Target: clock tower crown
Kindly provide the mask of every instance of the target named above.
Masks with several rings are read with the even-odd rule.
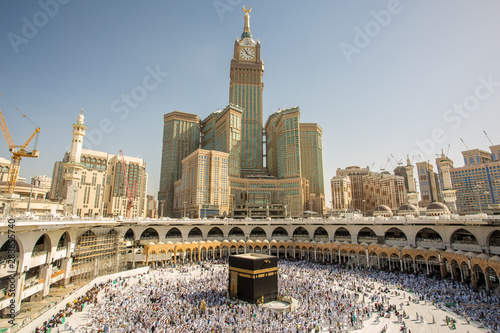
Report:
[[[243,10],[245,13],[245,19],[244,30],[241,36],[241,39],[248,38],[252,39],[252,35],[250,31],[250,26],[249,21],[250,17],[249,16],[249,12],[251,11],[251,7],[250,6],[248,10],[244,8],[246,7],[244,6],[243,5]]]

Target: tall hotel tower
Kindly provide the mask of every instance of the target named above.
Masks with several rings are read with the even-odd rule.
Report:
[[[300,216],[304,210],[313,210],[322,215],[324,208],[324,190],[321,131],[319,124],[300,124],[300,109],[296,107],[274,112],[263,127],[263,82],[264,64],[261,58],[261,44],[253,39],[250,29],[250,9],[243,8],[245,13],[243,32],[240,39],[236,39],[230,68],[229,105],[212,113],[202,120],[195,115],[176,111],[165,115],[158,209],[160,216],[179,217],[203,217],[211,215],[232,216],[236,218],[276,218],[290,216]]]
[[[229,97],[229,103],[242,107],[244,111],[242,117],[242,156],[246,156],[241,162],[241,168],[242,172],[254,173],[263,171],[263,138],[262,134],[263,126],[263,106],[262,101],[264,64],[260,55],[260,42],[255,42],[250,31],[249,14],[250,10],[245,10],[245,19],[244,30],[239,41],[235,41],[233,57],[231,61]]]

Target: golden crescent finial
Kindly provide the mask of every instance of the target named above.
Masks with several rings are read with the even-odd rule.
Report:
[[[248,11],[246,8],[245,10],[245,5],[243,5],[243,10],[247,15],[252,9],[250,5]]]
[[[83,114],[84,109],[82,107],[81,110],[81,114]]]

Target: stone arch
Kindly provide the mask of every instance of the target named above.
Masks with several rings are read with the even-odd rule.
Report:
[[[479,245],[479,243],[477,237],[471,232],[470,231],[463,228],[461,228],[453,232],[450,238],[450,243],[457,243],[475,245]]]
[[[358,233],[357,238],[357,242],[360,243],[364,242],[367,243],[372,243],[377,242],[377,237],[376,233],[370,228],[368,227],[363,227]]]
[[[197,227],[193,227],[189,232],[187,238],[189,239],[198,238],[202,239],[203,237],[202,231]]]
[[[441,264],[438,257],[434,255],[430,255],[427,260],[428,265],[429,269],[429,274],[439,276],[441,273],[440,266]]]
[[[140,240],[149,241],[155,242],[154,241],[158,242],[159,240],[159,235],[156,229],[151,227],[149,227],[141,233]]]
[[[351,234],[346,228],[342,227],[341,227],[337,229],[334,234],[334,241],[339,243],[344,241],[351,242],[352,238],[351,239]]]
[[[38,253],[46,252],[49,253],[51,252],[51,246],[52,248],[50,237],[46,234],[45,233],[39,237],[34,246],[32,252],[32,256],[35,256],[37,252]]]
[[[496,230],[492,232],[489,234],[488,239],[487,243],[489,247],[490,246],[500,247],[500,230]]]
[[[407,237],[405,233],[400,229],[396,227],[392,227],[386,231],[384,235],[384,239],[387,240],[402,240],[407,241]]]
[[[133,228],[129,228],[125,233],[124,236],[124,240],[130,240],[134,241],[135,239],[135,234],[133,230],[131,229]]]
[[[15,259],[15,265],[19,265],[13,269],[12,270],[19,272],[19,270],[22,270],[22,265],[21,261],[23,261],[22,251],[21,246],[17,239],[11,238],[13,239],[7,239],[0,248],[0,262],[4,260],[7,260],[4,262],[9,263],[13,263],[7,259],[11,259],[11,260]],[[12,253],[12,250],[14,250],[14,254],[15,258],[9,258],[9,253]],[[10,245],[13,244],[10,242],[14,242],[14,246]]]
[[[319,242],[327,242],[329,241],[329,237],[328,233],[325,228],[321,227],[318,227],[314,232],[314,241]]]
[[[166,234],[165,237],[167,240],[170,239],[178,239],[182,240],[182,232],[176,227],[172,227],[174,228],[169,229]]]
[[[487,266],[489,267],[486,267],[485,271],[487,282],[488,284],[489,282],[489,290],[498,290],[499,286],[500,286],[500,282],[498,273],[491,267]]]
[[[252,229],[250,233],[250,239],[255,241],[256,240],[263,240],[267,238],[266,232],[260,227],[256,227]]]
[[[71,243],[70,235],[66,230],[60,237],[58,241],[56,251],[62,250],[64,248],[68,248],[70,243]]]
[[[485,270],[478,264],[474,264],[472,267],[472,271],[471,273],[475,276],[476,282],[476,286],[478,287],[485,286],[486,282],[485,275]]]
[[[245,235],[242,229],[238,227],[233,227],[229,232],[228,237],[231,238],[245,238]]]
[[[216,239],[221,239],[221,241],[224,237],[223,232],[219,227],[213,227],[208,231],[207,235],[207,239],[211,240]]]
[[[419,230],[416,235],[416,242],[423,241],[443,242],[443,239],[440,233],[439,233],[433,229],[428,227],[426,227]]]
[[[278,227],[273,230],[271,238],[273,239],[280,240],[285,240],[289,239],[289,236],[287,230],[282,227]]]
[[[310,236],[308,231],[303,227],[298,227],[294,230],[293,235],[293,241],[308,241],[310,240]]]

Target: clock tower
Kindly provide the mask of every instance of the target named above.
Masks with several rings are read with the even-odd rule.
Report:
[[[260,41],[255,42],[250,31],[249,14],[251,7],[248,10],[243,6],[245,14],[244,29],[240,39],[236,39],[234,46],[234,53],[231,61],[230,80],[229,103],[235,104],[239,106],[243,109],[241,129],[242,133],[241,162],[241,172],[250,174],[255,173],[261,173],[265,172],[263,165],[263,123],[262,98],[263,84],[262,80],[264,69],[264,64],[260,56]]]

